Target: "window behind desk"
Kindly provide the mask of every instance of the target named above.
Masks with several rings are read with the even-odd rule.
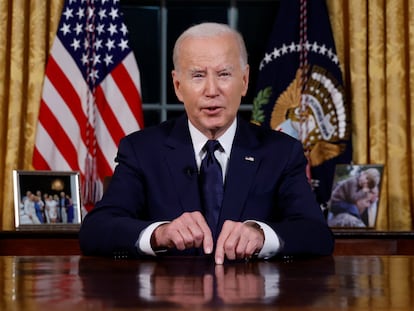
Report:
[[[191,0],[184,1],[178,0],[151,1],[139,0],[121,0],[121,4],[125,17],[125,22],[128,28],[132,47],[135,53],[140,71],[145,126],[155,125],[163,121],[181,114],[184,106],[176,99],[171,79],[173,44],[180,33],[190,25],[205,21],[209,21],[227,23],[239,30],[245,39],[249,55],[250,71],[250,84],[247,96],[243,99],[241,107],[242,116],[249,120],[255,90],[258,67],[268,40],[279,5],[279,0]]]

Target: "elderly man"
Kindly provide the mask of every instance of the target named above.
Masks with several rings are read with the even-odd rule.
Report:
[[[268,258],[278,255],[327,255],[332,253],[334,242],[332,234],[326,223],[305,175],[306,160],[300,142],[282,133],[258,127],[240,119],[237,115],[241,99],[247,93],[249,78],[249,69],[245,44],[240,34],[226,25],[214,23],[203,23],[189,28],[177,39],[173,53],[174,68],[172,75],[176,96],[184,105],[186,113],[181,118],[167,121],[156,127],[145,129],[127,136],[120,143],[117,158],[118,164],[108,188],[102,199],[85,218],[80,231],[80,246],[85,255],[95,255],[137,257],[145,255],[155,256],[176,255],[213,255],[217,264],[222,264],[225,259]]]

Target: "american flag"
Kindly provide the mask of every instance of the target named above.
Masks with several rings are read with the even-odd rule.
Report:
[[[33,159],[33,165],[36,170],[77,171],[81,172],[82,202],[88,211],[101,196],[104,177],[112,174],[115,165],[114,161],[119,140],[127,134],[143,127],[139,70],[128,40],[128,32],[119,5],[119,0],[66,0],[56,35],[47,64],[39,115]]]

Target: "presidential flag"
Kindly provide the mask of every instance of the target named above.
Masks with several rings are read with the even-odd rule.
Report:
[[[326,5],[324,0],[281,0],[280,5],[268,45],[260,64],[256,95],[253,105],[252,122],[289,134],[302,142],[309,163],[307,173],[320,204],[324,205],[329,201],[336,163],[350,163],[352,159],[352,149],[350,137],[351,131],[349,108],[346,103],[341,70],[335,46]]]
[[[33,157],[33,167],[38,170],[69,171],[79,171],[81,175],[82,199],[84,205],[88,211],[102,195],[103,178],[112,174],[115,165],[114,160],[120,139],[127,134],[143,128],[143,117],[141,104],[140,77],[136,60],[128,40],[128,31],[123,19],[118,0],[66,0],[63,9],[56,36],[47,63],[36,135],[36,140]]]

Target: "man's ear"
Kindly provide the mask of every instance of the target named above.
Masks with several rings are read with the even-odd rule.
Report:
[[[181,92],[180,87],[179,73],[175,70],[173,70],[171,74],[172,74],[172,78],[175,92],[176,95],[180,102],[181,101],[182,103],[182,96]]]
[[[246,65],[245,69],[243,71],[243,84],[242,96],[245,96],[247,93],[249,82],[249,69],[250,69],[249,65]]]

